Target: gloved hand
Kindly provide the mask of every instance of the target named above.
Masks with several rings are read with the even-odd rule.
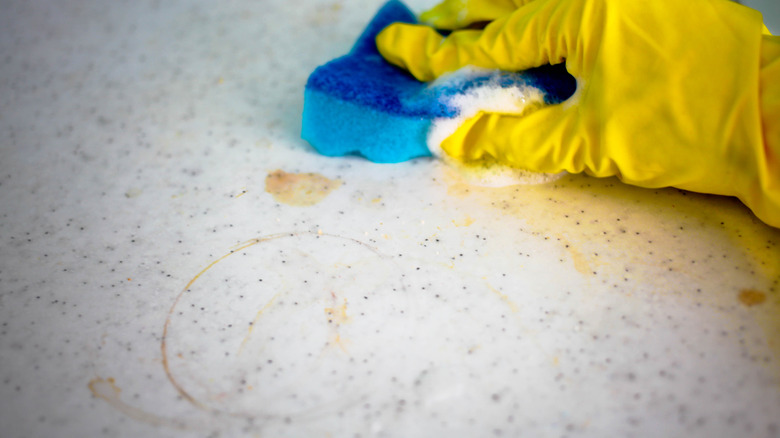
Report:
[[[409,71],[423,82],[468,65],[512,71],[562,62],[579,83],[574,96],[562,104],[545,107],[521,116],[483,113],[468,120],[440,145],[448,155],[466,162],[488,155],[505,164],[537,172],[584,172],[597,177],[617,176],[627,183],[645,187],[671,186],[694,191],[740,197],[764,222],[780,228],[780,38],[769,36],[758,11],[724,0],[448,0],[420,17],[438,28],[458,29],[477,21],[493,21],[482,30],[459,30],[445,38],[428,26],[393,24],[377,36],[378,49],[387,60]]]

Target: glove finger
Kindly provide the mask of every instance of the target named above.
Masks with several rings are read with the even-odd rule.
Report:
[[[486,68],[514,71],[523,70],[549,63],[559,63],[565,59],[570,48],[575,48],[584,3],[567,0],[535,0],[523,6],[508,16],[495,20],[482,31],[469,30],[457,31],[445,38],[428,26],[397,24],[389,26],[380,33],[376,40],[379,51],[388,61],[409,71],[419,80],[428,81],[468,65]]]
[[[434,73],[433,58],[439,50],[444,37],[430,27],[423,25],[414,25],[397,23],[389,26],[380,32],[376,39],[377,48],[382,56],[389,62],[408,71],[420,81],[429,81],[435,79]],[[479,31],[459,31],[452,34],[449,38],[466,33],[478,36]]]
[[[492,21],[509,14],[516,10],[519,2],[524,0],[446,0],[420,15],[420,20],[424,23],[439,29],[445,29],[450,30],[461,29],[471,24],[486,21]]]
[[[576,108],[559,105],[552,105],[521,116],[490,113],[481,113],[465,122],[450,136],[441,143],[441,149],[450,156],[461,161],[467,162],[481,159],[488,155],[500,163],[536,172],[557,173],[565,170],[572,173],[581,173],[592,159],[584,154],[593,148],[588,147],[589,140],[578,129],[578,120]]]

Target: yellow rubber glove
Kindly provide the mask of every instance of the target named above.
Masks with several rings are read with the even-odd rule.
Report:
[[[764,222],[780,228],[780,38],[769,36],[759,12],[726,0],[448,0],[420,18],[442,28],[460,28],[474,21],[493,20],[484,30],[460,30],[445,38],[428,26],[397,24],[388,27],[377,38],[378,49],[388,61],[406,69],[425,82],[468,65],[516,72],[544,64],[565,62],[567,70],[579,81],[575,95],[562,104],[545,107],[522,116],[481,113],[463,123],[454,134],[442,142],[442,149],[457,160],[472,161],[488,155],[501,163],[537,172],[584,172],[597,177],[617,176],[627,183],[645,187],[672,186],[693,191],[739,197]]]

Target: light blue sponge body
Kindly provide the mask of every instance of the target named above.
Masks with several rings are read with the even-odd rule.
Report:
[[[395,163],[430,155],[426,140],[434,120],[457,118],[461,112],[454,99],[480,86],[489,85],[494,87],[533,86],[541,91],[547,104],[559,103],[573,94],[577,83],[561,66],[546,66],[517,73],[481,73],[468,75],[459,79],[429,84],[418,81],[405,71],[386,62],[376,49],[375,38],[382,29],[394,22],[417,23],[414,14],[398,0],[391,0],[382,7],[358,39],[349,54],[317,68],[310,76],[305,89],[302,131],[302,138],[309,142],[319,153],[328,156],[360,155],[374,162]]]
[[[354,102],[340,99],[316,90],[306,90],[305,95],[304,118],[302,137],[306,140],[322,155],[329,156],[360,155],[371,161],[379,163],[394,163],[406,161],[418,157],[430,155],[426,140],[431,120],[422,116],[408,116],[386,113],[379,109],[364,106]]]

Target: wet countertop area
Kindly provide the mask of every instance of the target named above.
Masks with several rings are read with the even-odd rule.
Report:
[[[762,224],[736,200],[669,189],[644,191],[615,181],[569,175],[548,184],[483,188],[440,161],[425,158],[398,165],[377,165],[360,158],[322,158],[299,138],[304,82],[314,67],[346,52],[381,2],[356,0],[288,2],[34,0],[5,2],[0,21],[0,407],[2,437],[277,437],[533,436],[537,437],[780,436],[780,231]],[[433,3],[420,1],[409,4],[418,11]]]

